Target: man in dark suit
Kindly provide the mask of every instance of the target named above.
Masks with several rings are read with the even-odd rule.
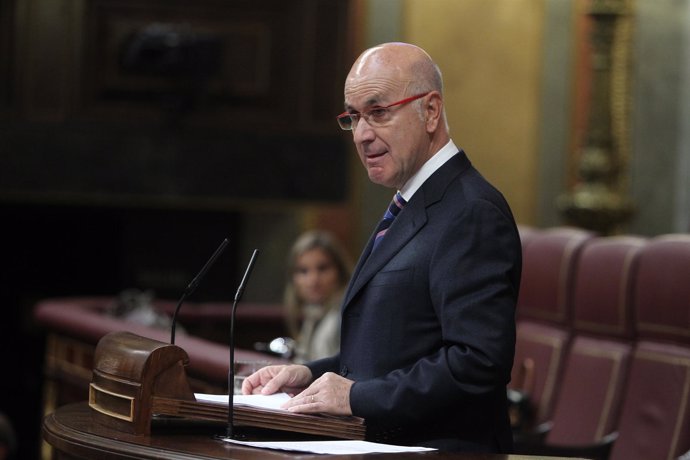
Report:
[[[388,43],[365,51],[355,62],[345,82],[345,112],[337,118],[341,128],[351,130],[361,160],[373,182],[399,190],[391,210],[397,216],[375,231],[362,254],[343,301],[340,354],[302,365],[270,366],[245,379],[243,393],[286,391],[295,395],[284,407],[293,412],[355,415],[366,418],[369,439],[394,443],[421,445],[456,451],[510,452],[513,444],[507,410],[506,391],[514,356],[516,302],[520,278],[521,258],[520,239],[509,207],[501,195],[472,166],[464,152],[450,140],[444,112],[441,73],[425,51],[408,43]]]

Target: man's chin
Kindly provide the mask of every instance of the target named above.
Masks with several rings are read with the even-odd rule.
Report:
[[[379,168],[372,168],[368,170],[368,174],[369,180],[373,183],[387,187],[394,187],[389,184],[388,179]]]

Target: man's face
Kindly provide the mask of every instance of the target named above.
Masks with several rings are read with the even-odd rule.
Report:
[[[386,122],[382,124],[370,123],[364,116],[360,117],[353,131],[353,137],[360,159],[365,167],[372,182],[392,188],[399,189],[423,164],[428,159],[429,139],[423,119],[416,107],[419,101],[409,103],[389,108]],[[369,110],[387,106],[413,95],[406,92],[407,83],[384,72],[377,73],[373,68],[369,72],[358,75],[350,74],[345,87],[345,100],[347,111],[353,113],[365,113]],[[426,99],[422,98],[421,103]]]

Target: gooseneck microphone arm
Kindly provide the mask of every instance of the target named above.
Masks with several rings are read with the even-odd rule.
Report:
[[[228,239],[226,237],[220,245],[205,264],[200,271],[189,284],[183,293],[179,300],[173,315],[171,329],[171,334],[170,343],[175,345],[175,336],[177,316],[181,306],[186,298],[195,290],[206,273],[225,249],[228,243]]]
[[[234,341],[234,332],[235,316],[237,305],[242,296],[248,279],[255,263],[256,258],[258,254],[258,250],[254,249],[252,255],[236,293],[232,307],[230,327],[229,346],[230,351],[228,381],[228,406],[227,438],[233,438],[234,434],[234,423],[233,419],[234,413],[234,369],[235,359],[234,354],[235,350]]]

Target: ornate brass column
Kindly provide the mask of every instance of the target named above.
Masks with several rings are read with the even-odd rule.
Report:
[[[591,68],[591,89],[589,115],[585,140],[579,152],[578,181],[570,192],[558,198],[558,207],[568,224],[592,230],[604,235],[621,232],[621,226],[632,217],[633,205],[625,193],[627,182],[623,177],[627,164],[627,77],[628,73],[627,58],[630,45],[629,20],[630,8],[627,0],[592,0],[588,15],[592,23],[590,64]]]

